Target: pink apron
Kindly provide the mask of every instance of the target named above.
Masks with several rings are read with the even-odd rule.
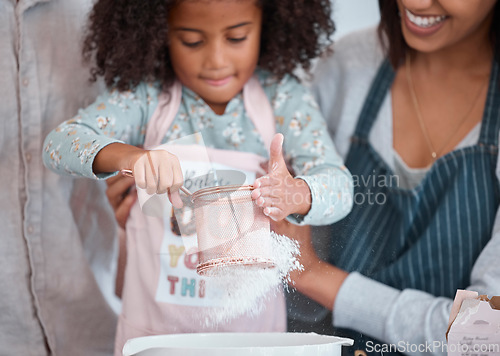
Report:
[[[115,355],[119,356],[126,340],[136,337],[159,334],[205,332],[286,332],[286,310],[283,292],[268,295],[264,306],[259,314],[252,316],[243,315],[228,322],[217,325],[210,325],[199,319],[203,309],[209,307],[217,307],[217,298],[209,298],[205,292],[205,278],[196,275],[197,254],[185,254],[186,246],[181,237],[174,234],[167,219],[146,216],[142,211],[137,202],[132,209],[126,228],[127,236],[127,260],[122,300],[122,311],[119,317],[115,347]],[[243,88],[243,98],[246,110],[268,148],[275,131],[275,122],[272,108],[257,78],[252,78]],[[144,147],[148,149],[157,148],[177,114],[181,101],[182,87],[177,81],[168,93],[160,93],[158,106],[148,125]],[[256,173],[264,173],[259,165],[267,159],[251,153],[206,148],[206,152],[211,162],[227,168],[246,172],[248,178],[247,183],[253,183]],[[184,161],[191,162],[193,168],[200,159],[197,149],[193,146],[169,147],[169,152],[178,155],[182,167]]]

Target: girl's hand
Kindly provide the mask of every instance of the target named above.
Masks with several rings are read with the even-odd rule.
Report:
[[[275,221],[285,219],[288,215],[296,213],[304,215],[309,211],[311,203],[311,197],[309,188],[303,180],[293,178],[288,169],[282,153],[282,146],[284,138],[282,134],[276,134],[271,142],[269,166],[267,175],[257,179],[254,184],[254,189],[251,196],[258,206],[264,208],[263,213]]]
[[[132,174],[138,187],[146,190],[148,194],[162,194],[168,192],[170,201],[177,208],[182,208],[182,202],[179,193],[179,189],[183,183],[183,176],[179,161],[175,155],[163,150],[148,151],[141,148],[126,144],[120,143],[113,143],[101,149],[94,159],[93,166],[93,172],[96,174],[114,172],[132,168]]]
[[[133,164],[133,174],[137,186],[142,189],[145,189],[148,194],[163,194],[168,192],[170,201],[175,208],[181,208],[183,205],[179,194],[179,190],[183,183],[183,176],[180,164],[178,159],[175,155],[163,150],[151,150],[141,155]]]

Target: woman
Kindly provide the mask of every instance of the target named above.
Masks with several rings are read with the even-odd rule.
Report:
[[[378,31],[370,30],[350,35],[336,43],[334,55],[322,61],[317,68],[313,87],[325,117],[329,120],[331,133],[355,180],[354,210],[346,219],[331,226],[328,235],[331,245],[328,264],[319,260],[303,235],[302,260],[306,270],[294,278],[296,289],[333,311],[333,323],[335,327],[352,329],[381,341],[386,346],[358,338],[355,347],[369,352],[388,351],[387,344],[397,345],[390,350],[406,353],[446,353],[445,336],[450,308],[457,289],[472,289],[482,294],[500,295],[500,218],[497,214],[500,197],[499,189],[500,167],[498,160],[500,98],[498,50],[500,15],[496,0],[386,0],[380,1],[381,19]]]

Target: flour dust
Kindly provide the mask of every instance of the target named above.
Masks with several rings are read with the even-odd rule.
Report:
[[[270,258],[277,264],[275,268],[262,268],[245,265],[238,265],[216,266],[207,279],[207,285],[218,290],[220,294],[221,307],[207,309],[204,322],[208,326],[214,326],[226,323],[245,314],[252,317],[260,314],[265,306],[267,299],[282,292],[283,283],[290,282],[289,273],[295,270],[304,270],[298,259],[300,252],[298,242],[285,236],[271,232]]]

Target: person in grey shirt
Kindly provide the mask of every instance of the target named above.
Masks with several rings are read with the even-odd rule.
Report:
[[[2,177],[0,194],[0,355],[112,355],[116,317],[100,291],[89,262],[104,268],[109,266],[116,228],[112,211],[106,201],[103,187],[92,181],[59,176],[44,168],[41,157],[43,139],[53,127],[95,99],[100,89],[98,85],[89,83],[89,70],[81,64],[81,40],[86,17],[91,5],[91,0],[0,0],[0,115],[1,119],[0,140],[0,157]]]

